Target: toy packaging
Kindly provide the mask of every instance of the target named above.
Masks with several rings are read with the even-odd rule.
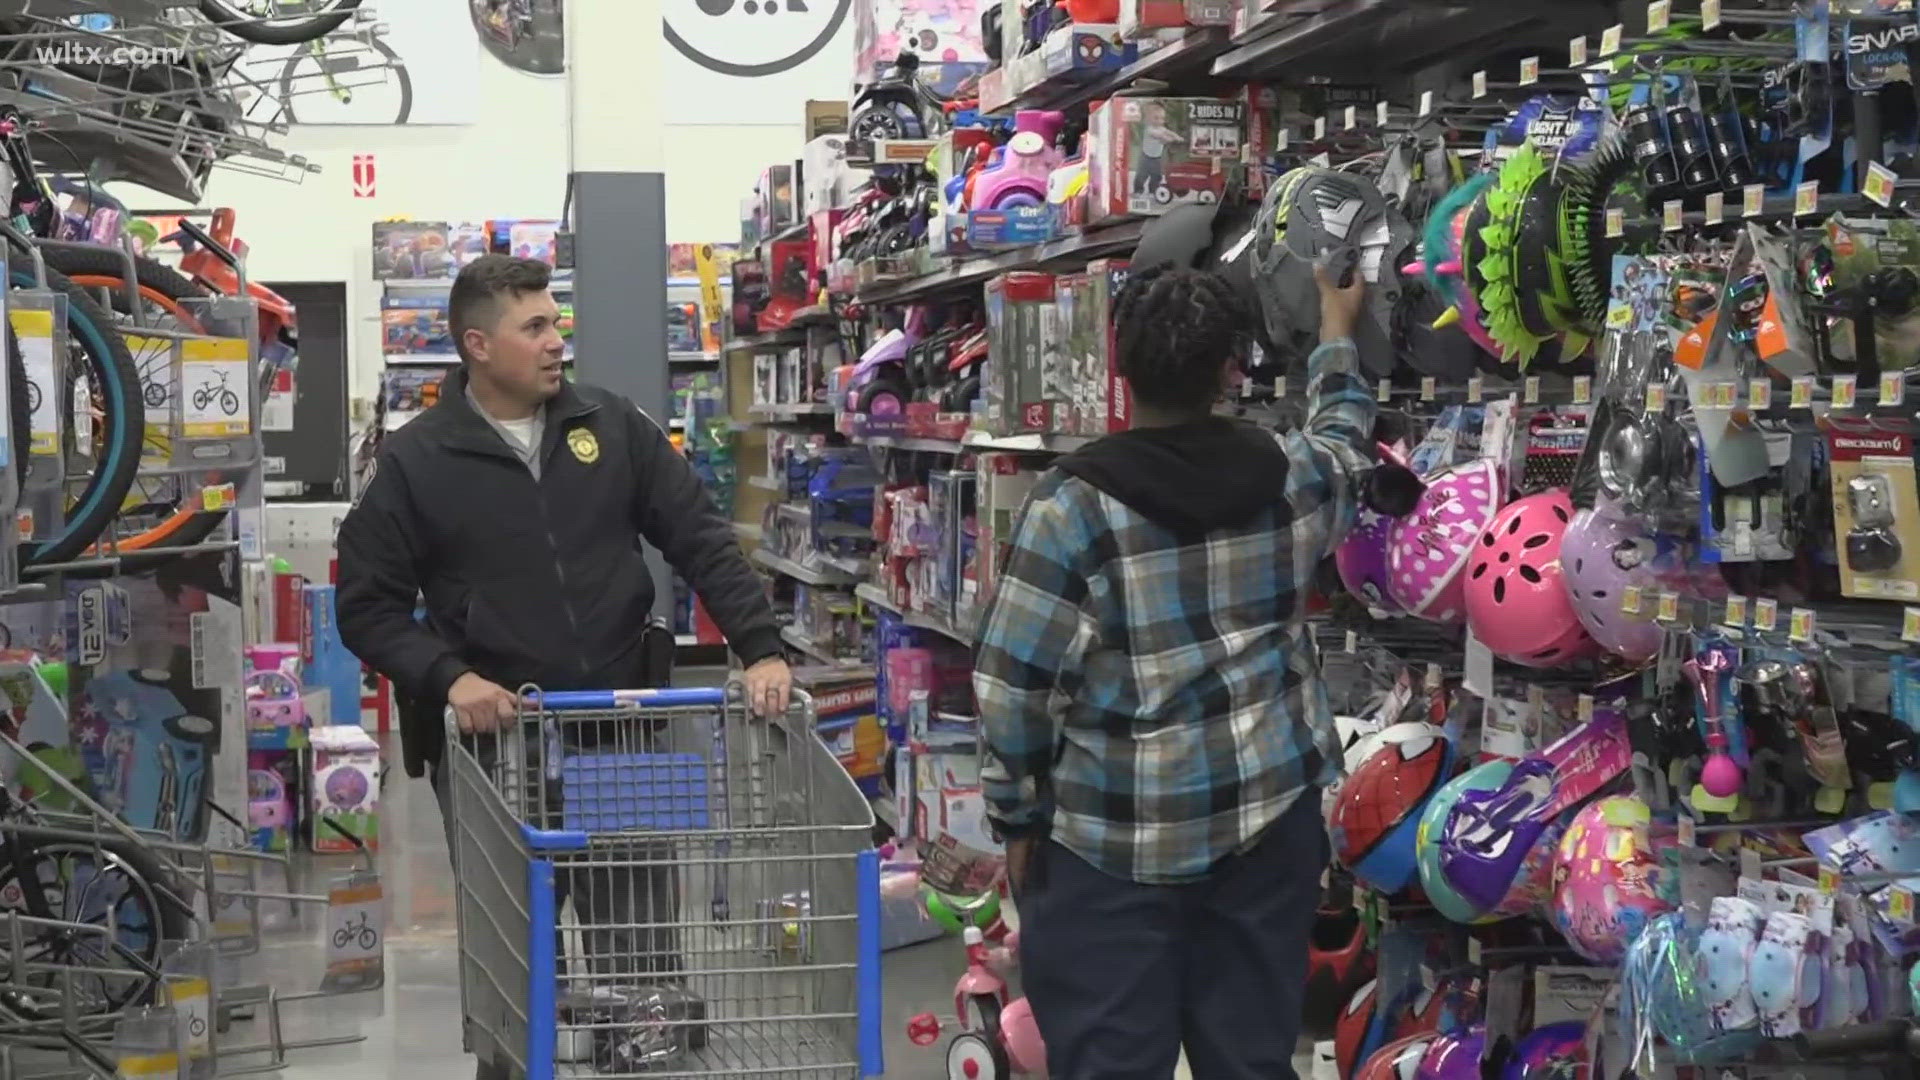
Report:
[[[1129,261],[1122,259],[1099,259],[1088,264],[1088,309],[1083,320],[1090,334],[1089,349],[1081,358],[1081,372],[1076,380],[1082,404],[1080,435],[1095,436],[1126,430],[1131,426],[1132,407],[1130,387],[1118,368],[1115,311],[1117,300],[1128,279]]]
[[[970,77],[986,69],[988,58],[980,37],[982,11],[1000,0],[878,0],[854,5],[854,82],[864,86],[878,79],[903,49],[916,53],[922,62],[918,75],[936,92],[946,96]]]
[[[983,384],[988,430],[997,435],[1051,430],[1052,403],[1044,397],[1043,372],[1061,350],[1056,300],[1056,276],[1044,272],[1013,272],[990,279],[985,288],[990,359]]]
[[[380,222],[374,224],[372,244],[374,277],[381,280],[451,278],[458,271],[458,264],[449,247],[449,224],[445,222]]]
[[[1141,214],[1158,214],[1179,203],[1219,200],[1231,172],[1238,169],[1245,135],[1245,102],[1208,98],[1118,97],[1095,103],[1088,135],[1089,189],[1089,219],[1097,221]]]
[[[1118,24],[1122,35],[1129,39],[1138,39],[1158,30],[1191,26],[1226,26],[1232,22],[1234,6],[1229,0],[1120,0]]]
[[[389,306],[382,308],[383,354],[390,356],[456,356],[447,310],[443,305],[444,298],[390,298]]]
[[[1896,432],[1875,431],[1868,433],[1830,433],[1831,479],[1836,550],[1840,553],[1841,591],[1848,597],[1911,601],[1920,599],[1920,546],[1913,539],[1920,534],[1920,491],[1917,487],[1913,437]]]
[[[887,758],[889,739],[876,711],[876,684],[872,677],[856,675],[843,683],[813,686],[817,732],[861,790],[871,798],[878,793]]]
[[[378,848],[379,745],[356,724],[316,727],[311,733],[313,767],[311,789],[312,822],[311,847],[317,853],[341,853],[355,851],[353,843],[327,824],[331,821],[360,839],[370,850]]]
[[[335,612],[335,586],[310,584],[304,588],[307,604],[307,622],[303,641],[304,685],[311,690],[326,689],[330,698],[327,712],[310,718],[313,725],[357,725],[360,720],[361,665],[340,640]]]

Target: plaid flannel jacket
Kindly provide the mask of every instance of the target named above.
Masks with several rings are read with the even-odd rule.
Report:
[[[1037,485],[1022,512],[1005,570],[981,624],[973,681],[987,746],[982,775],[989,816],[1005,835],[1048,835],[1111,876],[1150,883],[1172,883],[1201,877],[1220,859],[1245,848],[1304,792],[1334,780],[1340,757],[1317,655],[1303,624],[1303,590],[1354,519],[1376,405],[1358,373],[1350,340],[1322,344],[1309,360],[1309,415],[1303,429],[1277,436],[1287,455],[1283,501],[1244,528],[1211,532],[1203,541],[1182,545],[1169,531],[1083,480],[1055,470]]]

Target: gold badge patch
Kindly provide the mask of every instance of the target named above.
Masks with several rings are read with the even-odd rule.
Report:
[[[600,449],[597,439],[591,431],[585,428],[576,428],[568,433],[567,442],[570,450],[579,462],[590,465],[598,460]]]

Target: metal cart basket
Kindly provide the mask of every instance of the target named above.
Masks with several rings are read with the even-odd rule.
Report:
[[[880,1074],[879,864],[871,845],[872,809],[815,733],[812,701],[798,692],[788,714],[772,721],[751,718],[737,684],[728,688],[546,693],[527,687],[516,726],[491,735],[462,736],[449,725],[449,757],[463,1011],[467,1047],[515,1076],[852,1078]]]

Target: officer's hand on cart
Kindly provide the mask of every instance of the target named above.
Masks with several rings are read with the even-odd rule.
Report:
[[[785,661],[778,657],[767,657],[748,667],[744,673],[744,683],[747,700],[754,714],[763,717],[782,716],[788,708],[792,683],[790,670]]]
[[[455,715],[458,728],[463,734],[491,732],[510,725],[518,713],[518,700],[512,692],[472,672],[467,672],[459,677],[448,689],[448,706]]]

